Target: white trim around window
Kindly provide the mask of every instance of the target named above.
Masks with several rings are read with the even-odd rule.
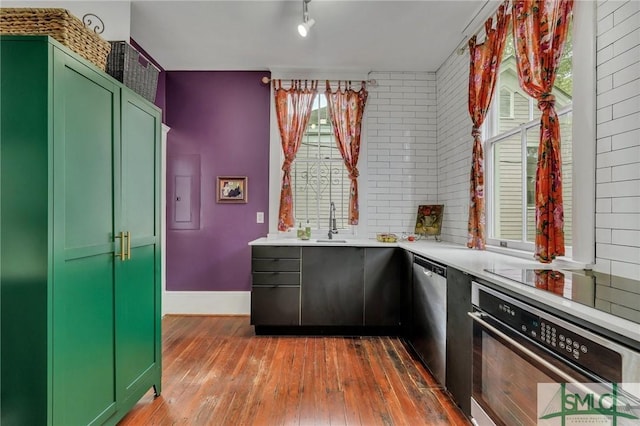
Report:
[[[557,259],[558,263],[581,268],[592,268],[595,263],[595,218],[596,120],[596,2],[580,1],[574,3],[573,44],[573,63],[580,65],[573,68],[573,116],[572,139],[574,143],[572,162],[577,167],[573,167],[573,201],[572,208],[573,244],[564,257]],[[492,184],[492,173],[486,173],[485,184],[485,194],[487,201],[487,231],[490,231],[492,216],[490,200]],[[514,254],[521,257],[533,251],[533,244],[513,242],[509,241],[508,246],[514,249]],[[490,145],[496,138],[485,140],[485,170],[490,172],[493,168]],[[497,127],[497,114],[493,113],[493,120],[487,120],[482,133],[488,135]],[[500,240],[487,238],[487,249],[504,252],[509,250],[500,246]],[[518,133],[521,129],[514,129],[511,135]]]

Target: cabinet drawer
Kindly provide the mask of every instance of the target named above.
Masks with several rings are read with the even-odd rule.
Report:
[[[252,246],[252,258],[279,258],[300,259],[300,247],[290,246]]]
[[[273,286],[284,285],[289,285],[300,286],[300,274],[297,272],[253,272],[253,280],[252,282],[254,286],[265,285]]]
[[[300,259],[281,259],[275,258],[273,259],[252,259],[252,266],[253,272],[300,272]]]
[[[259,287],[253,289],[251,295],[251,324],[259,326],[274,326],[299,325],[299,305],[300,291],[299,287]]]

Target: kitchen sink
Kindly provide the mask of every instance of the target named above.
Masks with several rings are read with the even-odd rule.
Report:
[[[343,239],[317,239],[316,242],[319,243],[340,243],[342,244],[347,243],[347,240]]]

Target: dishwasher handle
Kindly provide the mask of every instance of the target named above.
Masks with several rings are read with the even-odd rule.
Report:
[[[446,270],[446,266],[442,265],[421,257],[415,255],[414,260],[414,264],[421,266],[424,270],[425,275],[430,277],[434,274],[441,276],[446,278],[447,275]]]

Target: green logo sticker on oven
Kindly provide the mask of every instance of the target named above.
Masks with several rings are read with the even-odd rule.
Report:
[[[539,383],[537,390],[537,403],[538,425],[543,426],[596,425],[608,425],[615,426],[640,425],[640,383]]]

